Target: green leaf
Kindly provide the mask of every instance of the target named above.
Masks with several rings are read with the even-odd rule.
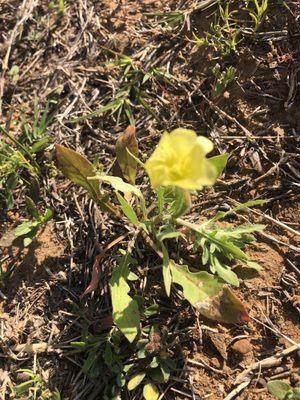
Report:
[[[181,237],[183,236],[183,234],[175,229],[171,226],[167,226],[166,228],[162,230],[158,235],[157,233],[157,239],[160,241],[162,241],[166,239],[171,239]]]
[[[156,368],[151,370],[148,374],[151,379],[158,383],[165,383],[164,375],[163,374],[160,367],[158,367]]]
[[[228,159],[230,155],[231,154],[220,154],[222,155],[215,156],[208,159],[209,162],[214,165],[215,169],[216,167],[218,177],[220,177],[220,176],[222,173],[227,164]]]
[[[93,179],[102,181],[107,183],[111,185],[114,189],[123,193],[131,193],[135,194],[138,198],[143,198],[143,196],[140,190],[140,189],[133,185],[127,183],[123,181],[120,177],[104,175],[95,175],[97,176],[93,176]]]
[[[135,212],[131,206],[120,193],[116,192],[116,195],[121,206],[121,208],[124,213],[131,223],[137,226],[139,226],[140,223],[136,213]]]
[[[226,236],[232,238],[238,238],[242,236],[243,235],[247,234],[264,230],[266,226],[261,224],[255,224],[251,225],[245,225],[238,227],[226,229],[219,229],[216,237],[224,237]]]
[[[161,245],[163,253],[163,271],[162,269],[163,274],[164,284],[167,296],[169,297],[170,295],[171,290],[172,278],[170,266],[170,262],[168,253],[167,249],[163,243],[162,241],[161,244]]]
[[[28,221],[29,222],[24,222],[17,226],[14,231],[15,236],[20,237],[18,236],[23,236],[31,232],[33,228],[33,227],[32,223]]]
[[[256,200],[252,200],[245,203],[241,204],[238,206],[229,211],[228,212],[228,213],[237,212],[246,208],[252,207],[257,205],[261,205],[266,203],[270,200],[258,199]]]
[[[59,168],[65,176],[73,182],[83,187],[90,195],[94,200],[100,199],[101,195],[100,196],[99,182],[95,179],[87,179],[94,177],[96,173],[94,166],[83,156],[77,152],[68,148],[64,147],[60,145],[56,145],[57,162]]]
[[[201,302],[219,293],[223,286],[219,279],[208,273],[204,271],[196,272],[191,272],[187,265],[179,265],[175,264],[171,259],[170,261],[170,267],[172,274],[173,282],[179,284],[183,289],[183,293],[185,298],[194,306],[199,302]]]
[[[274,380],[269,382],[268,381],[267,388],[269,392],[269,393],[273,395],[279,399],[284,400],[289,391],[290,391],[291,387],[290,385],[282,381],[276,380]]]
[[[25,199],[25,203],[28,211],[31,216],[36,219],[39,219],[39,213],[36,207],[34,202],[33,201],[30,197],[26,196]]]
[[[247,254],[244,252],[238,247],[231,242],[226,240],[217,240],[217,245],[218,243],[221,247],[222,246],[224,252],[227,257],[231,254],[232,255],[236,258],[239,258],[243,260],[247,260],[248,258]]]
[[[133,342],[139,330],[140,320],[139,310],[137,301],[134,300],[128,295],[130,288],[126,281],[130,272],[128,266],[132,260],[129,254],[125,253],[121,258],[118,267],[114,269],[109,284],[111,293],[113,312],[113,320],[121,331],[130,342]]]
[[[143,395],[145,400],[156,400],[158,399],[160,394],[157,387],[152,383],[150,382],[146,384],[143,389]]]
[[[173,190],[174,199],[170,208],[170,212],[173,217],[173,218],[177,218],[187,213],[190,209],[192,204],[191,202],[190,191],[188,190],[183,189],[175,187]]]
[[[149,363],[150,368],[154,368],[158,367],[159,363],[158,359],[157,357],[153,357],[153,358],[150,364]]]
[[[62,400],[60,393],[57,388],[54,390],[55,391],[51,393],[52,397],[52,399],[50,400]]]
[[[35,382],[35,380],[33,379],[31,380],[29,380],[18,385],[13,388],[13,391],[19,395],[23,395],[23,394],[28,392],[31,387],[34,386]]]
[[[158,314],[159,314],[159,305],[154,303],[155,304],[153,304],[146,308],[145,312],[144,310],[144,315],[149,318],[150,317],[154,316]]]
[[[166,363],[162,362],[161,362],[160,368],[163,376],[163,381],[164,383],[168,382],[168,381],[170,377],[170,370],[167,364],[166,366]]]
[[[293,388],[293,398],[296,400],[300,400],[300,387],[295,387],[297,388]]]
[[[134,390],[143,380],[146,375],[146,373],[136,373],[129,381],[127,385],[129,391]]]
[[[31,152],[34,154],[38,153],[44,150],[49,146],[52,141],[52,138],[49,136],[47,136],[33,143],[31,147]]]
[[[214,270],[219,276],[221,278],[226,282],[230,284],[235,286],[239,286],[239,281],[237,275],[233,272],[229,266],[223,265],[222,265],[217,257],[213,256],[210,257],[210,258],[212,265],[214,268]]]
[[[25,237],[23,241],[24,245],[24,247],[26,247],[30,245],[32,241],[32,238],[30,237]]]
[[[157,194],[157,205],[159,213],[160,214],[162,214],[164,210],[165,198],[164,193],[165,195],[165,188],[161,186],[159,187],[158,187],[156,192]]]
[[[87,119],[93,118],[109,111],[114,112],[121,108],[123,104],[123,99],[117,98],[105,105],[90,113],[74,119],[69,122],[74,123],[75,123],[83,121]]]
[[[48,221],[48,220],[52,218],[53,214],[52,210],[48,208],[48,210],[47,208],[43,217],[43,221],[44,223]]]
[[[116,150],[117,161],[121,169],[123,175],[126,180],[133,184],[135,183],[136,174],[137,170],[137,161],[133,158],[131,154],[138,158],[138,143],[135,134],[135,126],[130,125],[126,128],[125,132],[120,135],[116,143],[115,152]]]
[[[254,269],[258,271],[262,270],[262,267],[256,262],[249,260],[247,260],[246,263],[248,267]]]
[[[65,7],[64,2],[64,0],[58,0],[58,12],[59,14],[63,14],[64,12]]]

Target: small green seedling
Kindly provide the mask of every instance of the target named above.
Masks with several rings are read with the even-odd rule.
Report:
[[[9,71],[9,74],[14,85],[15,84],[17,83],[19,79],[20,69],[17,65],[13,65]]]
[[[64,15],[63,14],[65,10],[65,4],[64,0],[57,0],[57,15],[58,17],[62,15]],[[55,1],[53,0],[51,0],[49,4],[49,9],[52,10],[55,8]]]
[[[178,26],[182,27],[185,22],[187,17],[187,13],[183,11],[177,10],[179,11],[171,11],[165,12],[151,13],[145,14],[148,16],[153,17],[157,17],[159,23],[165,26],[175,27]]]
[[[38,211],[32,199],[26,196],[26,203],[28,211],[32,217],[34,221],[26,221],[17,226],[14,231],[14,235],[17,237],[24,237],[23,243],[26,248],[30,244],[40,228],[48,221],[50,220],[53,214],[51,209],[46,209],[45,213],[41,215]]]
[[[26,400],[61,400],[61,395],[57,389],[51,390],[47,387],[47,383],[41,375],[36,373],[29,369],[21,369],[17,372],[28,375],[28,380],[12,388],[13,392],[17,399],[24,399],[26,394]]]
[[[291,385],[285,382],[278,380],[272,380],[274,381],[270,381],[267,385],[267,388],[270,394],[281,400],[300,400],[300,387],[291,387]]]
[[[213,87],[212,95],[213,97],[217,97],[223,93],[228,85],[233,81],[235,80],[236,76],[236,70],[237,69],[232,66],[227,67],[227,68],[222,71],[219,65],[217,64],[212,70],[213,74],[214,74],[216,79],[215,83]]]
[[[220,53],[224,56],[236,52],[238,43],[240,42],[239,35],[240,37],[240,29],[237,25],[235,21],[233,20],[232,15],[235,12],[229,10],[229,1],[224,8],[220,4],[218,18],[216,18],[215,22],[210,25],[210,31],[205,33],[205,36],[202,38],[198,37],[193,31],[193,38],[191,42],[198,46],[202,46],[205,45],[213,47],[215,51]]]
[[[261,25],[265,17],[268,6],[268,0],[261,0],[261,3],[259,3],[259,0],[253,0],[255,6],[255,10],[250,12],[249,14],[252,19],[254,23],[254,27],[252,31],[257,32]]]
[[[48,147],[52,140],[51,136],[47,135],[47,127],[51,119],[49,115],[49,102],[47,103],[43,112],[41,113],[38,107],[37,98],[35,101],[33,121],[31,122],[25,119],[21,122],[21,132],[17,134],[10,133],[0,125],[0,200],[6,203],[7,207],[10,208],[13,206],[13,191],[21,182],[29,185],[32,178],[38,178],[41,171],[39,163],[37,162],[38,156],[41,153]]]

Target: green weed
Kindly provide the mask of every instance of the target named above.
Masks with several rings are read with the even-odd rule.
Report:
[[[60,393],[57,389],[51,390],[48,388],[48,384],[46,380],[42,375],[43,374],[38,374],[33,371],[29,369],[21,369],[17,372],[28,375],[28,380],[14,387],[13,388],[13,392],[16,398],[21,400],[25,398],[25,394],[27,400],[62,400]]]
[[[27,196],[25,200],[27,209],[32,218],[32,221],[26,221],[22,223],[15,228],[14,233],[15,237],[22,237],[25,247],[29,245],[34,237],[37,233],[43,226],[46,223],[51,219],[53,214],[51,209],[46,209],[45,214],[39,214],[38,210],[35,205],[32,199]]]
[[[21,131],[19,135],[9,133],[4,127],[0,126],[0,198],[10,209],[13,205],[13,192],[19,184],[23,183],[28,184],[30,179],[39,177],[40,171],[40,167],[37,160],[37,155],[43,152],[50,143],[52,139],[47,133],[47,126],[51,120],[49,117],[49,103],[47,103],[43,113],[40,112],[36,100],[34,116],[32,123],[25,119],[21,122]]]
[[[236,70],[237,69],[232,66],[227,67],[227,68],[222,71],[219,65],[217,64],[212,70],[215,76],[215,82],[213,86],[212,95],[213,97],[217,97],[223,93],[228,85],[236,78]]]
[[[248,13],[252,19],[254,23],[254,26],[253,31],[256,32],[258,31],[266,15],[266,12],[268,8],[268,0],[258,0],[253,0],[253,1],[255,8],[256,9]]]

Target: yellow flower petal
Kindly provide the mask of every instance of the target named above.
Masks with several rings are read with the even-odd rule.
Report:
[[[204,186],[213,184],[217,178],[217,172],[215,168],[205,157],[213,148],[213,143],[208,139],[204,137],[198,137],[194,131],[180,128],[172,131],[170,134],[166,132],[162,135],[161,139],[155,150],[144,166],[150,178],[153,187],[164,186],[176,186],[185,189],[191,190],[200,189]]]

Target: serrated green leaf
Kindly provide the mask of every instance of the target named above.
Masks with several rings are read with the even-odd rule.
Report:
[[[234,258],[239,258],[243,260],[247,260],[248,258],[247,254],[244,252],[238,247],[231,242],[222,239],[217,242],[222,246],[222,248],[225,253],[226,256],[228,256],[228,253],[236,257]]]
[[[230,267],[226,265],[222,265],[218,258],[211,255],[210,259],[212,264],[214,268],[214,272],[216,272],[219,276],[221,278],[226,282],[230,284],[235,286],[239,286],[239,281],[237,275],[232,271]]]
[[[121,206],[121,208],[124,213],[131,223],[137,226],[140,224],[139,220],[136,213],[135,212],[132,207],[119,192],[116,192],[116,195]]]
[[[64,147],[60,145],[55,145],[56,150],[58,166],[59,168],[66,177],[76,184],[80,185],[82,187],[87,190],[90,195],[94,200],[98,200],[101,196],[100,194],[99,183],[97,179],[87,179],[93,177],[96,173],[94,166],[83,156],[77,152],[68,148]]]
[[[157,387],[152,383],[150,382],[146,384],[143,389],[143,395],[145,400],[156,400],[158,399],[160,394]]]
[[[222,173],[227,164],[228,159],[230,155],[231,154],[220,154],[222,155],[215,156],[208,159],[208,161],[212,164],[213,164],[217,171],[217,176],[219,177]]]
[[[139,310],[137,301],[134,300],[128,295],[130,288],[126,281],[129,274],[129,270],[128,266],[131,258],[129,254],[125,253],[121,258],[118,267],[114,269],[109,283],[111,294],[113,310],[113,320],[121,331],[130,342],[133,342],[139,330],[140,320]]]
[[[185,298],[194,306],[199,302],[201,302],[219,293],[223,286],[219,279],[208,273],[204,271],[196,272],[191,272],[187,265],[179,265],[175,264],[171,259],[170,261],[170,267],[172,275],[173,282],[179,284],[183,289],[183,293]]]
[[[291,387],[290,385],[282,381],[276,380],[275,380],[268,382],[267,387],[267,388],[270,394],[274,395],[276,397],[281,400],[283,400],[285,399],[288,392],[290,391]]]
[[[133,390],[140,385],[140,384],[143,380],[146,375],[146,373],[136,373],[129,381],[127,385],[129,391]]]
[[[249,234],[255,232],[264,230],[267,226],[260,224],[255,224],[251,225],[246,225],[238,227],[225,229],[220,229],[218,232],[218,237],[223,237],[238,238],[242,236],[242,235]]]
[[[258,205],[266,204],[269,200],[259,199],[255,200],[252,200],[239,205],[228,212],[228,213],[237,212],[243,210],[243,209],[252,207]]]

